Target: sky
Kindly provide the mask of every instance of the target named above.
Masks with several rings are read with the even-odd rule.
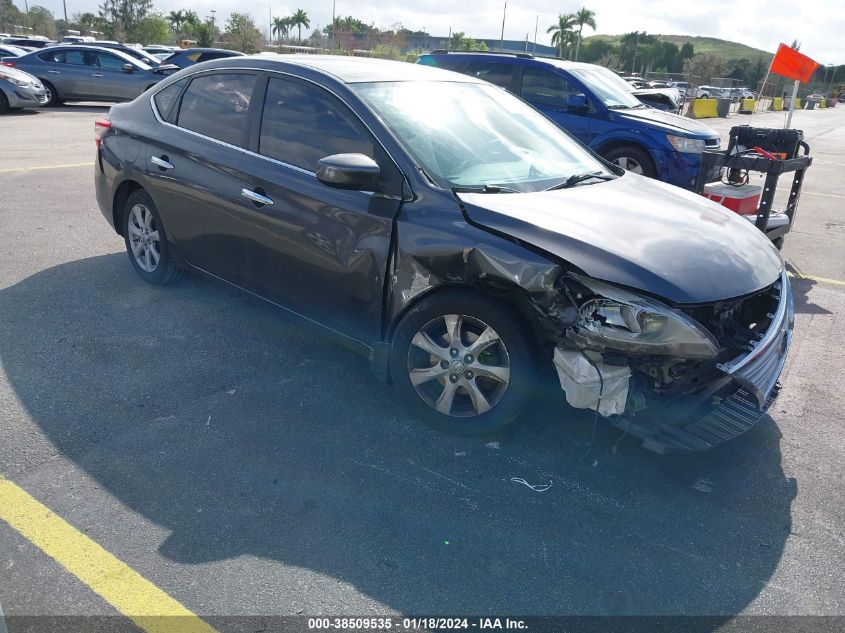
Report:
[[[696,35],[721,38],[773,52],[781,41],[789,44],[796,39],[801,43],[801,51],[822,64],[845,64],[845,2],[838,0],[589,0],[559,0],[554,3],[547,0],[508,0],[504,28],[505,39],[534,39],[535,23],[539,21],[538,42],[548,44],[549,37],[545,32],[560,13],[572,13],[585,4],[596,13],[597,34],[617,34],[637,30],[652,33]],[[381,28],[387,28],[399,24],[413,30],[423,29],[436,36],[460,30],[473,37],[495,38],[501,34],[504,0],[335,0],[337,15],[350,15]],[[247,3],[237,0],[154,0],[155,9],[166,13],[171,10],[189,8],[206,18],[214,8],[218,25],[222,25],[230,11],[248,11],[260,28],[265,29],[271,16],[286,16],[301,7],[309,14],[312,29],[331,23],[332,0],[257,0]],[[96,12],[99,0],[66,0],[68,15],[86,11]],[[31,4],[42,4],[58,17],[62,15],[62,0],[31,0]],[[15,0],[18,5],[23,5],[23,0]]]

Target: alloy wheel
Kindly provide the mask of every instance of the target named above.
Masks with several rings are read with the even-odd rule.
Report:
[[[623,156],[620,156],[613,161],[613,163],[627,171],[638,174],[643,175],[644,171],[642,166],[639,162],[632,158]]]
[[[128,226],[130,248],[136,263],[143,271],[150,273],[154,272],[158,266],[161,257],[160,252],[160,236],[153,213],[147,206],[140,204],[135,204],[130,211]]]
[[[434,318],[419,329],[412,339],[407,358],[407,368],[411,384],[424,402],[440,413],[453,417],[473,417],[481,415],[496,406],[504,395],[510,382],[511,363],[507,348],[497,332],[478,318],[456,314],[448,314]]]

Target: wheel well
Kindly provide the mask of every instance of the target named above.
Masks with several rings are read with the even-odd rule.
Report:
[[[538,311],[528,293],[518,285],[512,284],[486,284],[472,285],[465,283],[451,283],[439,286],[416,296],[404,306],[400,312],[387,327],[386,336],[387,343],[391,343],[397,326],[409,311],[420,302],[443,292],[458,290],[483,296],[508,305],[515,312],[521,323],[531,335],[532,339],[540,349],[547,341],[547,337],[543,335],[543,330],[539,325],[536,318]]]
[[[639,142],[623,140],[616,140],[607,142],[599,147],[596,152],[602,156],[606,153],[614,149],[628,146],[636,148],[646,153],[651,157],[651,154],[647,148]]]
[[[114,226],[118,234],[123,235],[123,215],[126,202],[129,196],[137,189],[143,189],[140,184],[131,180],[126,180],[120,184],[114,196],[112,210]]]

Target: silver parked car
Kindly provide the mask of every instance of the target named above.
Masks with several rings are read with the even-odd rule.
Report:
[[[45,88],[37,78],[20,70],[0,65],[0,114],[6,113],[9,109],[39,107],[47,103],[47,98]]]
[[[57,105],[67,100],[114,101],[130,101],[176,69],[154,68],[120,51],[86,45],[72,46],[63,45],[36,51],[20,57],[4,57],[1,65],[22,70],[38,78],[43,84],[47,93],[47,105]]]

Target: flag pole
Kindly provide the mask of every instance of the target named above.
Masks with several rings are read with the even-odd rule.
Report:
[[[795,107],[795,103],[797,98],[800,81],[795,79],[791,100],[790,98],[790,106],[787,119],[785,126],[785,130],[786,129],[790,128],[793,114]]]

